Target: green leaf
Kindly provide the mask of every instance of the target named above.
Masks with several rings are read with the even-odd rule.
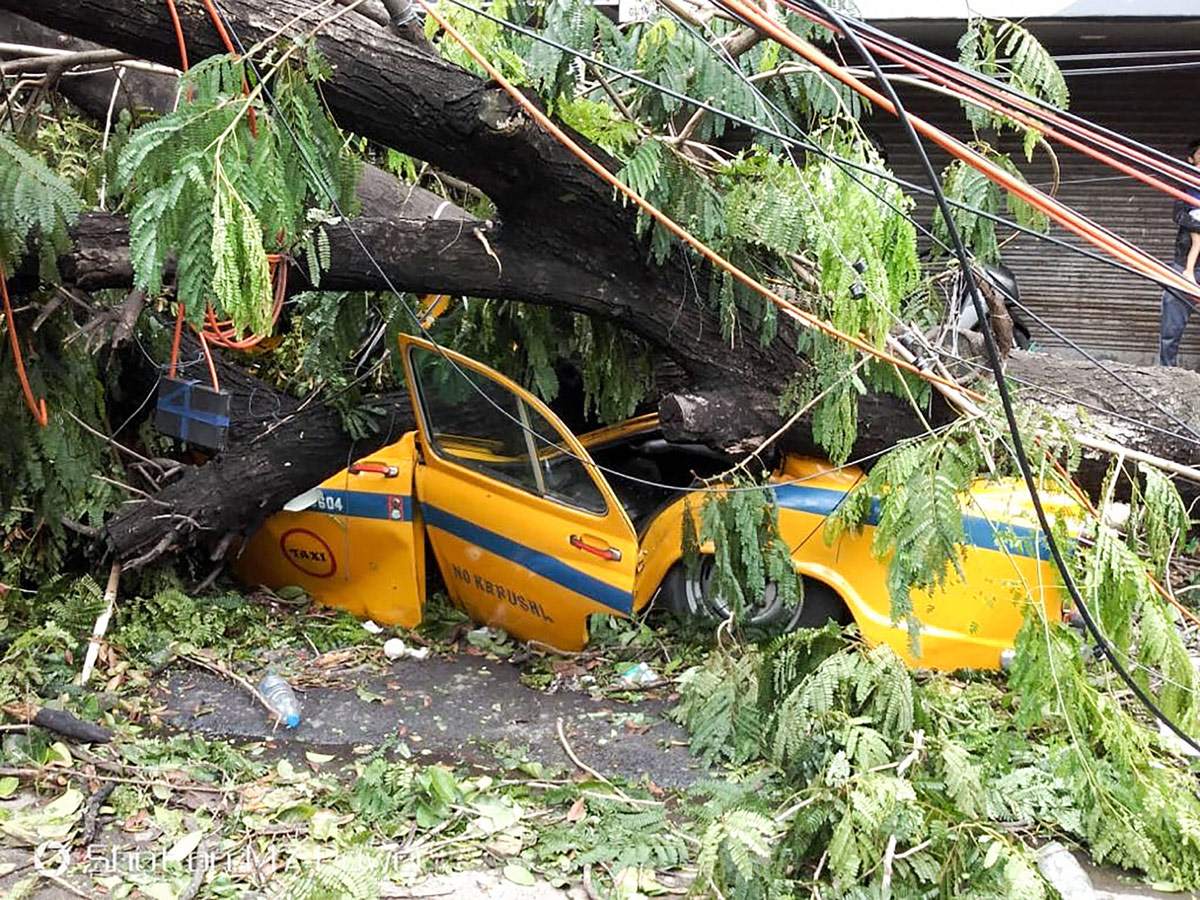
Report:
[[[521,865],[514,863],[510,863],[504,867],[503,872],[505,878],[509,881],[515,884],[527,887],[532,887],[537,883],[537,879],[528,869]]]

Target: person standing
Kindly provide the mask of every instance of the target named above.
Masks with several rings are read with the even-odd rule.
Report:
[[[1185,328],[1195,307],[1195,301],[1168,288],[1163,291],[1161,304],[1160,337],[1158,364],[1162,366],[1177,366],[1179,348]],[[1197,263],[1200,259],[1200,207],[1176,198],[1173,208],[1173,219],[1178,228],[1174,248],[1174,269],[1195,284]],[[1186,161],[1200,170],[1200,138],[1188,144]],[[1200,188],[1188,187],[1188,193],[1200,200]]]

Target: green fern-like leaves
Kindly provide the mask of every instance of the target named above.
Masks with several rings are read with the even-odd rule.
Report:
[[[42,279],[51,280],[56,273],[55,260],[70,247],[69,229],[78,215],[83,201],[70,185],[51,170],[40,157],[21,146],[9,135],[0,133],[0,264],[10,275],[27,252],[27,241],[36,239]]]
[[[878,512],[872,548],[877,558],[887,561],[892,616],[897,620],[907,618],[915,649],[919,625],[912,613],[911,591],[941,586],[952,568],[961,573],[963,522],[959,497],[970,487],[982,463],[978,445],[969,431],[954,431],[924,441],[901,446],[886,454],[826,524],[826,541],[833,542],[845,529],[862,527],[874,507]]]
[[[1053,58],[1029,31],[1014,22],[1002,19],[996,29],[988,19],[977,18],[971,20],[966,31],[958,43],[960,63],[992,78],[1005,81],[1015,90],[1065,110],[1069,103],[1069,91],[1064,78]],[[962,104],[967,118],[976,132],[986,129],[1009,129],[1022,133],[1025,157],[1030,160],[1034,148],[1041,138],[1040,133],[1006,116],[986,109],[964,100]]]
[[[792,610],[802,602],[802,584],[793,567],[789,548],[778,532],[778,510],[773,491],[753,490],[754,482],[742,474],[736,474],[729,480],[736,490],[708,495],[701,508],[699,542],[713,541],[712,576],[709,589],[715,599],[731,611],[735,622],[740,622],[747,610],[762,600],[768,584],[772,585],[781,604]]]
[[[314,233],[326,210],[337,204],[352,213],[357,165],[343,152],[341,136],[326,115],[310,79],[313,65],[302,71],[283,62],[273,70],[271,90],[283,122],[277,122],[254,96],[244,97],[244,87],[251,74],[245,62],[216,56],[194,67],[181,82],[179,109],[136,130],[123,148],[117,165],[117,179],[131,201],[130,245],[136,285],[154,295],[161,289],[166,259],[175,256],[177,296],[190,319],[197,322],[209,303],[240,330],[263,331],[269,322],[272,299],[266,252],[295,250],[305,254],[313,281],[319,281],[321,264],[328,261],[327,243]]]
[[[981,213],[999,214],[1005,211],[1022,226],[1037,231],[1045,231],[1049,222],[1045,215],[1015,194],[1006,190],[976,169],[962,161],[954,161],[943,173],[943,189],[948,199],[964,205],[952,207],[951,215],[958,232],[975,257],[984,262],[996,262],[1001,255],[994,221]],[[1022,183],[1024,178],[1009,158],[993,151],[985,145],[980,144],[975,147],[987,158]],[[945,246],[949,241],[949,232],[939,210],[934,219],[934,233]]]

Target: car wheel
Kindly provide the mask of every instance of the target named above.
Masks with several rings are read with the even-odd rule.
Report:
[[[853,620],[841,596],[829,585],[804,575],[802,579],[804,591],[803,603],[796,609],[788,609],[779,598],[777,587],[773,582],[768,582],[760,600],[745,610],[744,627],[751,634],[775,635],[801,628],[821,628],[830,618],[843,626]],[[682,562],[673,567],[664,580],[659,601],[667,610],[682,619],[724,620],[730,616],[729,606],[711,590],[715,565],[711,556],[705,554],[695,575],[690,575]]]

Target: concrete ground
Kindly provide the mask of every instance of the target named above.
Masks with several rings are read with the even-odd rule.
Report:
[[[635,705],[593,699],[586,694],[572,691],[545,693],[522,685],[516,666],[469,655],[451,658],[399,659],[386,676],[367,676],[351,688],[313,688],[297,692],[302,704],[302,723],[293,730],[273,729],[268,715],[247,693],[218,676],[179,666],[159,695],[169,710],[164,720],[174,727],[211,736],[238,739],[270,738],[280,746],[336,752],[398,736],[406,740],[414,753],[451,763],[497,767],[496,743],[504,743],[510,752],[525,749],[529,758],[555,769],[574,770],[557,733],[559,719],[568,743],[583,762],[603,773],[650,780],[662,787],[687,787],[705,772],[688,751],[684,730],[664,717],[666,701],[648,698]]]

